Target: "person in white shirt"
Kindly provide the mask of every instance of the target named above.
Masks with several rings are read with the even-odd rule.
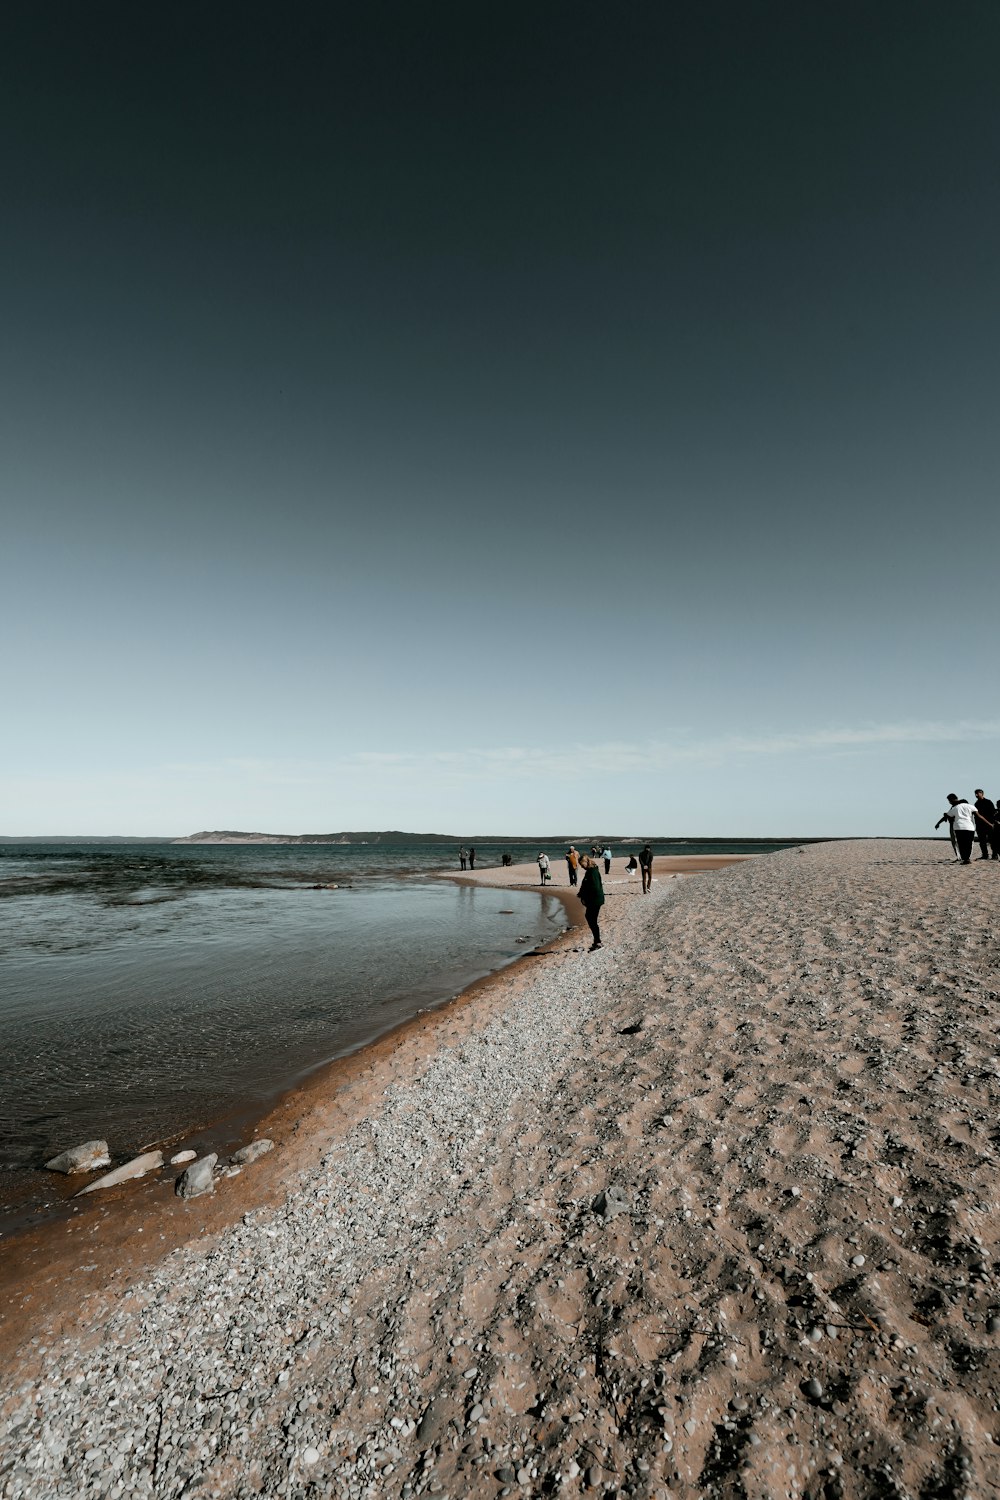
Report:
[[[550,877],[549,860],[547,854],[540,852],[537,857],[537,861],[540,871],[540,884],[548,883]]]
[[[935,826],[935,828],[948,819],[961,862],[967,865],[971,863],[971,856],[976,830],[976,822],[975,811],[965,798],[961,799],[955,794],[948,794],[949,807]]]

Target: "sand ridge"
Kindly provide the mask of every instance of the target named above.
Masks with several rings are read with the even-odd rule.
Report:
[[[942,843],[870,841],[797,848],[705,876],[609,893],[606,949],[591,956],[576,933],[526,971],[497,976],[489,1024],[448,1037],[407,1077],[405,1056],[379,1103],[290,1185],[283,1205],[254,1211],[199,1251],[177,1251],[120,1306],[110,1297],[64,1345],[37,1345],[0,1406],[0,1494],[392,1495],[543,1494],[746,1496],[754,1500],[989,1495],[1000,1491],[1000,1302],[994,1280],[1000,1061],[995,1034],[1000,973],[991,931],[999,868],[954,866]],[[111,1412],[72,1393],[112,1386],[119,1406]]]

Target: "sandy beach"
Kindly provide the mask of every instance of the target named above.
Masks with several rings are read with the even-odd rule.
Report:
[[[980,1497],[1000,1493],[1000,1294],[994,1282],[1000,1059],[996,1033],[1000,967],[992,934],[1000,866],[955,866],[947,842],[886,840],[813,845],[679,877],[661,860],[649,896],[613,869],[602,921],[606,946],[592,955],[580,929],[315,1081],[264,1124],[277,1149],[205,1198],[182,1203],[164,1182],[136,1184],[102,1207],[6,1257],[0,1447],[2,1497],[532,1495],[790,1497]],[[534,868],[465,876],[491,884],[538,883]]]

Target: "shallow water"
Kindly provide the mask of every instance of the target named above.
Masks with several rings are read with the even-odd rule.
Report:
[[[458,864],[451,846],[317,845],[190,846],[160,845],[0,845],[0,1225],[43,1191],[52,1178],[38,1169],[54,1153],[90,1138],[106,1138],[117,1161],[152,1144],[170,1143],[238,1108],[261,1111],[307,1071],[355,1049],[555,936],[567,924],[563,904],[550,894],[459,885],[427,877]],[[508,845],[515,862],[533,858],[539,845],[535,841]],[[480,851],[480,864],[499,863],[500,847]],[[677,852],[697,852],[702,846],[691,842]]]
[[[0,901],[0,1209],[22,1207],[30,1176],[55,1152],[91,1137],[107,1138],[115,1158],[170,1140],[240,1105],[267,1104],[304,1073],[373,1039],[425,1007],[437,1004],[561,931],[567,922],[560,901],[537,893],[499,891],[418,878],[368,878],[338,890],[308,888],[301,867],[286,860],[278,885],[256,884],[261,869],[251,860],[213,861],[207,881],[164,855],[137,861],[132,853],[122,859],[55,860],[41,873],[24,868],[19,894]],[[226,867],[237,883],[218,878]]]

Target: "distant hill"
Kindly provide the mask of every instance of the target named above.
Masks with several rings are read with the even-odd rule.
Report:
[[[204,831],[171,841],[178,844],[222,844],[245,843],[276,844],[433,844],[458,842],[455,836],[430,833],[414,833],[397,830],[363,831],[292,835],[226,830]]]
[[[0,844],[35,844],[54,845],[88,843],[101,844],[139,844],[162,843],[168,844],[175,841],[169,835],[133,836],[93,835],[53,835],[9,836],[0,835]]]

